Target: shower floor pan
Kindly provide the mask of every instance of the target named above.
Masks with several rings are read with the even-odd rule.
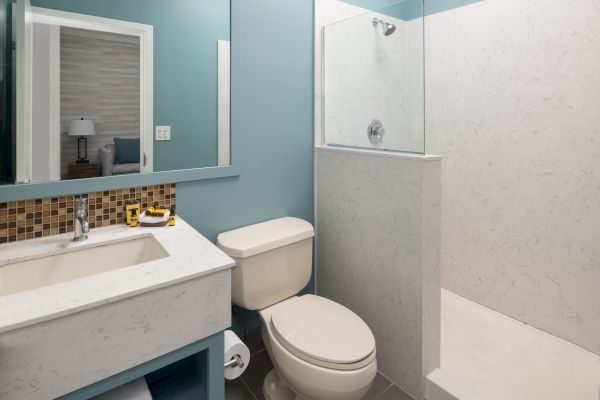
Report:
[[[577,346],[473,302],[446,290],[442,290],[441,343],[441,368],[427,376],[425,391],[427,400],[600,400],[600,357]]]

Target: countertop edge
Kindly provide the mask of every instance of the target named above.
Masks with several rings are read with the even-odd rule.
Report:
[[[231,269],[237,264],[210,241],[180,218],[177,229],[165,228],[183,235],[186,239],[197,241],[198,245],[192,247],[199,250],[188,255],[177,253],[181,246],[167,230],[159,231],[163,228],[148,228],[151,230],[125,230],[117,226],[91,231],[90,236],[96,232],[98,236],[109,237],[119,230],[120,239],[138,236],[151,232],[162,245],[174,251],[164,262],[158,261],[161,265],[149,266],[146,274],[139,275],[141,264],[115,271],[106,272],[88,277],[35,289],[28,290],[15,294],[0,297],[0,309],[5,316],[0,315],[0,335],[5,333],[120,301],[157,290]],[[95,288],[98,284],[100,288],[98,292],[90,294],[88,299],[86,289]],[[198,259],[207,258],[207,263],[198,263]],[[46,244],[40,252],[45,253],[49,249]],[[33,248],[37,247],[34,239],[30,243]],[[116,280],[120,284],[115,287],[111,284]],[[54,243],[62,242],[53,237]],[[86,279],[85,284],[81,284],[81,279]],[[127,284],[133,289],[128,289]]]
[[[0,326],[0,334],[23,328],[81,312],[94,308],[99,307],[140,295],[165,288],[192,280],[197,279],[231,269],[235,267],[235,263],[214,268],[213,269],[163,282],[135,290],[130,292],[124,293],[100,300],[93,301],[66,309],[52,313],[45,314],[42,316]]]

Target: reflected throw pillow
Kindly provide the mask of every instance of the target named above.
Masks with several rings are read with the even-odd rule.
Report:
[[[114,138],[115,148],[115,164],[121,164],[140,163],[140,138]]]

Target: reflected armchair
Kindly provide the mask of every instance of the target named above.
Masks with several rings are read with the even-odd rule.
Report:
[[[98,153],[98,161],[100,165],[101,175],[106,176],[135,173],[140,173],[140,166],[139,162],[133,163],[125,163],[117,164],[115,163],[116,153],[116,144],[107,144],[99,148]]]

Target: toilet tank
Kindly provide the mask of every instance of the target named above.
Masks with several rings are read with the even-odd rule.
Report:
[[[312,271],[312,255],[314,231],[311,224],[301,219],[290,217],[285,217],[221,233],[218,237],[217,244],[226,253],[235,260],[237,265],[232,271],[232,302],[237,305],[246,309],[255,310],[263,309],[296,294],[308,284]]]

